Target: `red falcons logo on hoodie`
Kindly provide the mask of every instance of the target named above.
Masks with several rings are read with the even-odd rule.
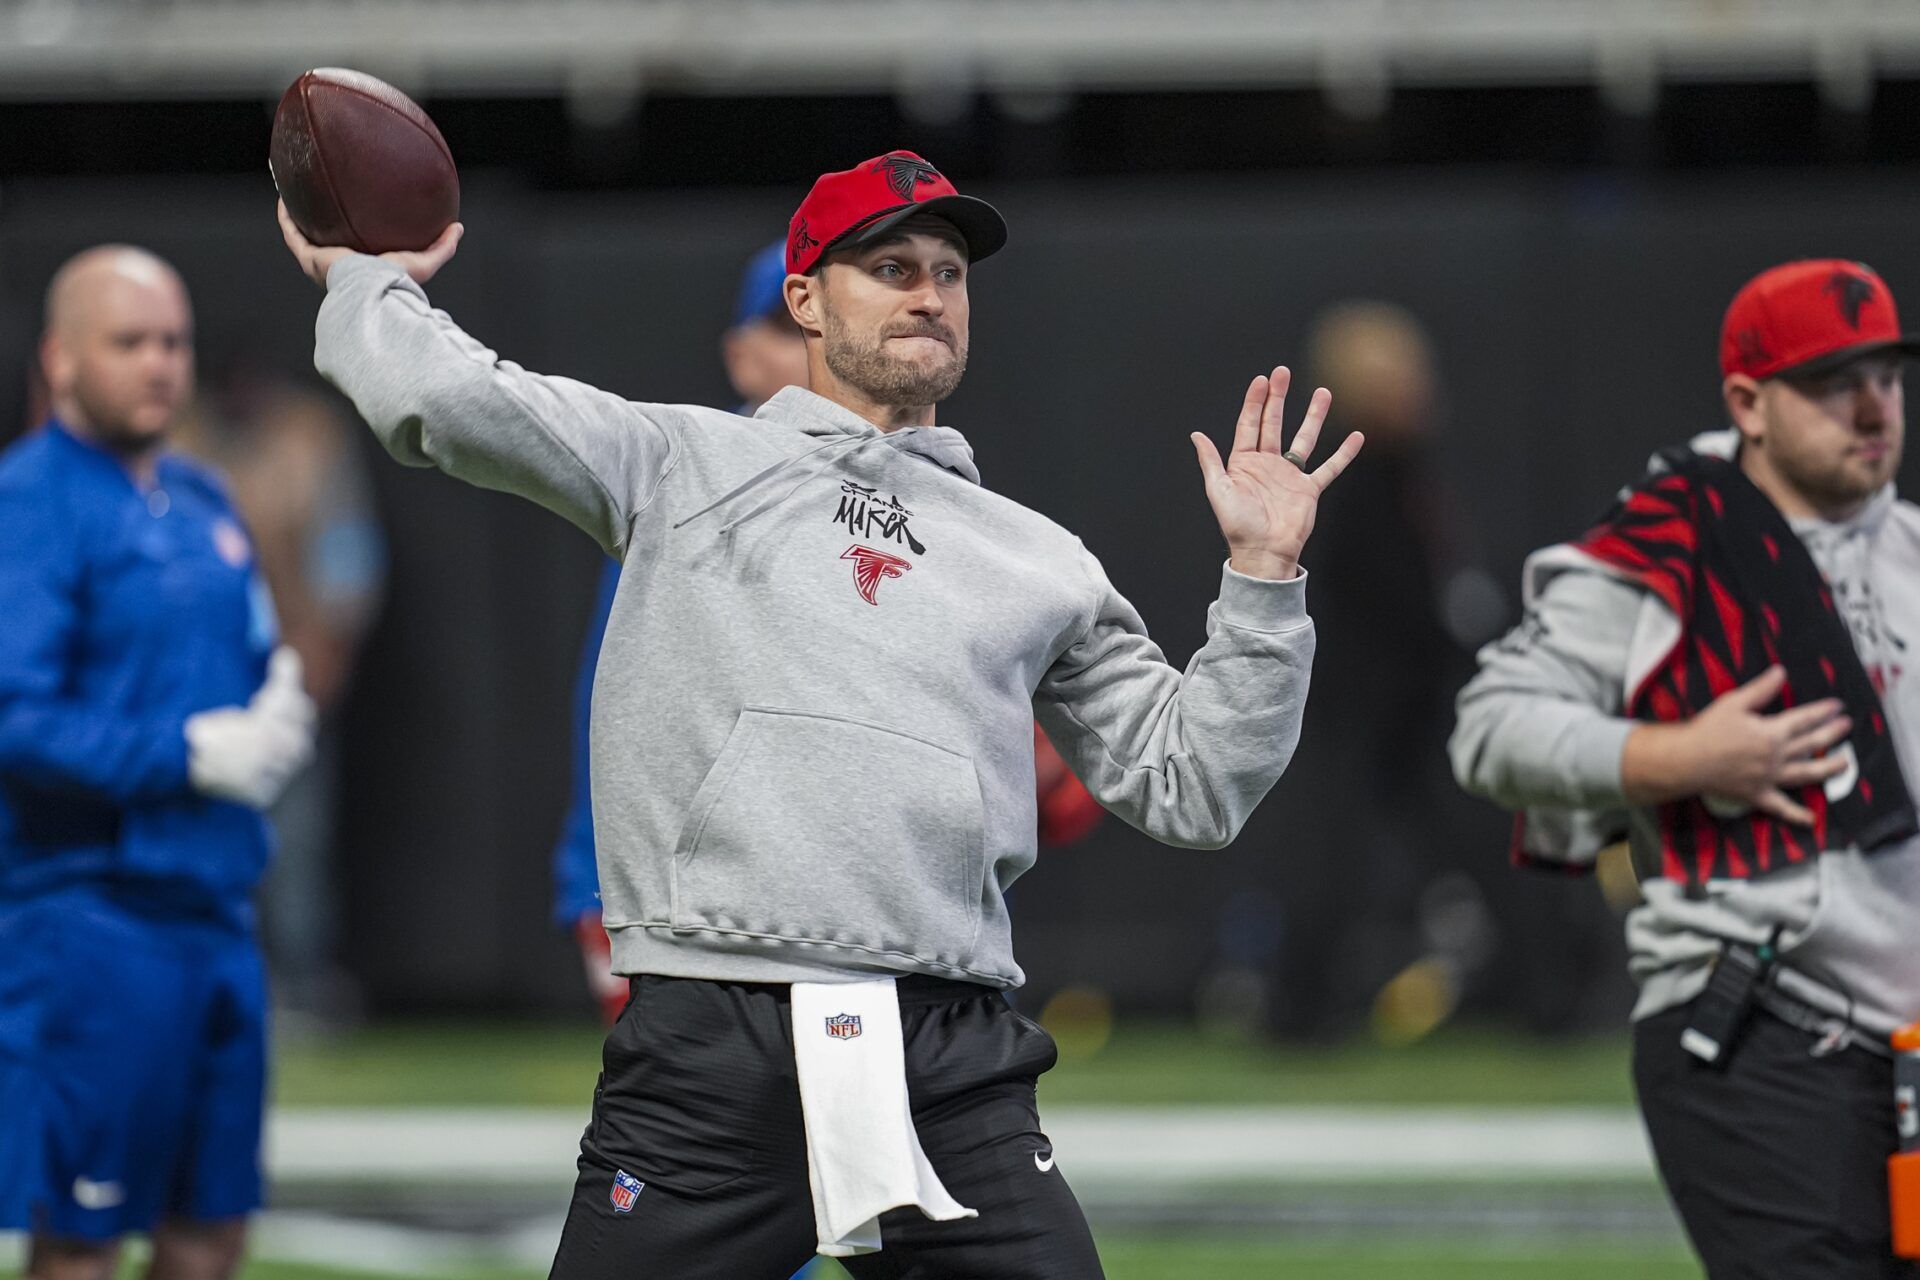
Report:
[[[876,593],[881,578],[897,578],[914,567],[910,561],[888,553],[857,544],[848,548],[840,558],[853,561],[855,585],[862,598],[872,605],[877,605]]]

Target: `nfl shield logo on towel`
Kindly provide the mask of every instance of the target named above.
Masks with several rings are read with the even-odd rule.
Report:
[[[831,1038],[850,1039],[860,1036],[862,1030],[860,1015],[842,1014],[827,1017],[825,1021],[826,1034]]]
[[[631,1211],[639,1194],[644,1190],[645,1183],[636,1179],[623,1170],[618,1170],[615,1175],[610,1195],[610,1201],[615,1211],[621,1213],[627,1213]]]

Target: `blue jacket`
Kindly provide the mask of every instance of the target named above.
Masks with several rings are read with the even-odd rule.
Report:
[[[583,914],[600,911],[600,903],[589,780],[589,732],[591,697],[598,656],[620,575],[620,564],[610,559],[604,565],[595,610],[588,627],[575,686],[573,778],[572,798],[559,843],[554,851],[555,921],[564,928],[570,928]]]
[[[0,901],[76,886],[95,886],[148,913],[221,919],[243,928],[249,920],[248,896],[265,868],[269,845],[264,819],[245,807],[203,798],[190,787],[183,724],[190,713],[247,702],[261,683],[276,633],[271,606],[238,517],[210,471],[175,455],[161,457],[154,491],[142,493],[116,459],[53,422],[0,453]]]

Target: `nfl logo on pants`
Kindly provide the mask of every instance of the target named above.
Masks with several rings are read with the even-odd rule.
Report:
[[[616,1171],[610,1194],[610,1201],[615,1211],[621,1213],[627,1213],[632,1210],[639,1194],[644,1190],[645,1183],[635,1178],[623,1170]]]
[[[857,1037],[861,1034],[861,1016],[842,1013],[825,1018],[825,1031],[830,1038],[849,1039]]]

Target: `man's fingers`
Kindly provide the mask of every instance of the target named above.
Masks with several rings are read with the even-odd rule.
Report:
[[[303,258],[306,250],[310,247],[306,239],[294,223],[283,201],[277,201],[277,220],[283,234],[283,239],[289,249],[298,258]]]
[[[294,223],[282,200],[277,205],[277,218],[281,227],[285,243],[303,272],[316,283],[325,288],[327,272],[333,262],[347,251],[313,245]]]
[[[1720,696],[1741,706],[1757,709],[1772,701],[1784,686],[1785,676],[1784,668],[1776,664],[1768,668],[1752,680]]]
[[[454,254],[464,233],[463,223],[455,222],[448,225],[430,246],[423,250],[384,254],[403,268],[416,283],[424,284],[436,274]]]
[[[1798,788],[1821,783],[1843,771],[1851,763],[1845,753],[1837,753],[1814,759],[1793,761],[1777,771],[1774,782],[1781,788]]]
[[[1843,714],[1819,721],[1812,728],[1790,735],[1782,753],[1785,759],[1800,759],[1828,749],[1845,739],[1853,726],[1851,718]]]
[[[1345,470],[1359,454],[1365,442],[1364,434],[1356,431],[1347,435],[1333,455],[1310,474],[1320,491],[1324,492]]]
[[[1332,404],[1332,392],[1324,388],[1313,388],[1313,396],[1308,402],[1308,415],[1300,421],[1300,430],[1294,433],[1294,443],[1287,448],[1303,460],[1313,456],[1313,445],[1319,444],[1319,429],[1327,420],[1327,407]]]
[[[1257,449],[1277,455],[1282,452],[1282,443],[1285,400],[1291,377],[1290,370],[1284,366],[1276,366],[1268,378],[1268,396],[1260,419]]]
[[[1810,811],[1790,799],[1779,788],[1768,788],[1755,798],[1755,807],[1791,823],[1806,826],[1813,826],[1814,816]]]
[[[1225,478],[1225,469],[1217,449],[1209,438],[1202,433],[1194,432],[1190,437],[1195,447],[1196,453],[1206,486],[1210,491],[1216,481]]]
[[[1331,393],[1324,386],[1314,391],[1304,418],[1288,449],[1304,461],[1310,458],[1317,444],[1331,400]]]
[[[1775,714],[1768,719],[1792,741],[1822,728],[1830,728],[1831,724],[1842,718],[1844,704],[1836,698],[1827,698]]]
[[[1268,398],[1268,379],[1264,376],[1257,376],[1251,382],[1244,398],[1243,405],[1236,423],[1234,438],[1231,447],[1234,452],[1255,449],[1258,445],[1261,415]]]

